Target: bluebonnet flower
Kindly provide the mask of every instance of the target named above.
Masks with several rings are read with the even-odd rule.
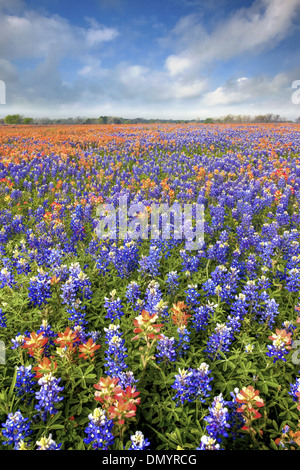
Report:
[[[97,408],[88,416],[89,420],[89,425],[84,429],[88,437],[84,439],[84,443],[88,445],[92,444],[93,449],[98,450],[108,450],[111,445],[113,444],[115,439],[113,433],[112,435],[113,420],[110,420],[107,418],[105,410]]]
[[[45,319],[43,319],[39,329],[35,332],[38,333],[36,334],[43,333],[43,336],[47,338],[48,340],[44,348],[44,352],[46,356],[48,353],[48,348],[54,345],[55,344],[53,338],[54,338],[58,335],[52,330],[51,325],[49,325],[47,320]]]
[[[177,331],[179,335],[179,339],[176,346],[179,352],[179,355],[182,356],[186,350],[187,351],[190,347],[190,333],[187,328],[183,323],[181,326],[180,324],[177,330]]]
[[[198,332],[202,330],[205,330],[209,318],[212,314],[216,305],[208,303],[207,305],[202,305],[196,308],[192,316],[193,317],[193,321],[191,323],[192,327],[196,329],[197,333]]]
[[[27,332],[26,332],[23,334],[18,333],[11,341],[13,345],[12,345],[11,349],[15,349],[20,348],[22,347],[25,341],[25,337],[27,336]]]
[[[33,304],[39,306],[39,307],[48,302],[52,295],[51,290],[51,278],[50,274],[45,272],[43,269],[39,269],[38,274],[30,279],[29,292],[28,290],[29,299]]]
[[[300,382],[300,378],[296,378],[296,380],[295,384],[290,384],[290,388],[289,395],[291,395],[293,399],[293,401],[297,402],[300,405]],[[300,408],[300,407],[299,405],[298,408],[299,410]]]
[[[70,274],[70,278],[73,282],[78,297],[81,301],[85,299],[90,299],[92,296],[92,292],[90,288],[91,284],[91,282],[88,277],[82,270],[80,267],[79,263],[73,263],[75,264],[71,264],[69,270]]]
[[[284,259],[288,259],[287,266],[290,268],[295,266],[293,265],[298,265],[299,263],[300,248],[300,244],[298,240],[292,239],[289,246],[288,245],[288,250],[285,250],[285,254]],[[282,247],[282,251],[283,249],[283,245]]]
[[[292,231],[286,230],[284,231],[282,237],[281,245],[281,249],[284,255],[284,259],[289,259],[291,255],[298,255],[299,253],[299,245],[298,241],[297,240],[299,237],[299,231],[295,229],[290,230]],[[297,242],[295,246],[294,242]]]
[[[186,301],[187,305],[193,309],[194,308],[198,306],[200,302],[200,293],[198,290],[198,285],[194,284],[196,285],[188,285],[187,289],[185,291],[186,297]]]
[[[134,304],[134,307],[132,307],[136,310],[137,308],[136,303],[137,301],[140,297],[140,287],[136,281],[131,281],[128,285],[126,289],[126,293],[125,295],[128,301]]]
[[[294,332],[297,328],[292,322],[288,321],[284,321],[282,324],[282,326],[285,330],[287,333],[291,333],[292,335],[292,337]]]
[[[232,332],[230,327],[225,324],[221,324],[217,323],[217,325],[214,331],[215,331],[209,338],[207,342],[207,346],[205,350],[207,353],[209,358],[213,360],[221,358],[220,352],[224,353],[229,351],[229,347],[232,342]]]
[[[62,286],[62,292],[61,296],[64,304],[71,305],[78,299],[82,301],[91,299],[92,295],[92,292],[90,288],[91,282],[86,274],[82,270],[79,263],[72,263],[69,268],[69,278]]]
[[[68,320],[74,324],[74,328],[79,326],[83,327],[89,323],[86,319],[86,314],[85,309],[86,311],[86,306],[81,305],[81,303],[80,299],[76,299],[69,308],[66,309],[69,315]]]
[[[75,242],[84,240],[85,236],[85,229],[83,221],[84,217],[83,211],[83,207],[81,205],[77,205],[74,212],[71,216],[70,227],[72,231],[72,241]]]
[[[240,270],[236,267],[232,266],[224,273],[224,277],[222,285],[221,283],[222,289],[220,292],[220,295],[221,299],[226,301],[229,299],[233,299],[236,293],[238,288],[238,284],[241,277],[241,273]]]
[[[176,394],[173,398],[175,401],[179,400],[182,405],[186,401],[193,401],[199,399],[203,403],[205,403],[205,399],[209,396],[209,391],[211,391],[211,386],[209,385],[213,378],[209,376],[210,372],[209,367],[206,363],[201,363],[197,369],[188,368],[190,369],[179,369],[174,382],[171,386],[173,389],[177,390]]]
[[[109,272],[110,258],[109,260],[108,254],[108,250],[103,248],[99,254],[97,256],[95,264],[98,270],[99,274],[99,275],[104,276]]]
[[[107,312],[105,316],[105,318],[109,318],[113,321],[116,319],[120,319],[123,315],[124,314],[123,307],[120,297],[116,297],[116,291],[114,288],[114,290],[110,292],[110,299],[106,297],[104,297],[104,308],[105,308]]]
[[[200,263],[200,259],[198,256],[194,255],[190,255],[188,251],[186,250],[180,250],[181,263],[182,267],[182,271],[185,272],[192,273],[197,272]]]
[[[0,274],[0,288],[7,286],[11,288],[13,288],[14,287],[16,283],[13,273],[5,267],[1,269]]]
[[[150,443],[148,439],[144,437],[143,433],[140,431],[136,431],[135,434],[130,436],[131,444],[129,448],[129,450],[146,450],[150,445]]]
[[[24,258],[20,257],[16,260],[15,264],[16,270],[18,274],[24,274],[26,275],[31,272],[31,268],[29,262]]]
[[[59,267],[62,263],[64,255],[62,249],[58,248],[52,248],[54,249],[50,249],[49,252],[47,260],[47,265],[53,269]]]
[[[258,263],[257,258],[255,254],[251,253],[248,257],[245,262],[245,266],[246,272],[249,278],[252,279],[256,278],[257,274]]]
[[[255,347],[251,344],[249,343],[245,345],[245,351],[247,354],[251,354],[253,352],[254,348]]]
[[[262,299],[261,298],[260,290],[258,286],[257,284],[256,286],[256,280],[249,280],[244,285],[242,294],[245,296],[245,299],[248,305],[248,310],[250,314],[254,316],[260,313],[261,309],[261,307],[260,303]]]
[[[119,374],[124,371],[127,366],[125,362],[126,357],[127,357],[125,345],[125,341],[122,337],[122,332],[119,331],[120,327],[119,325],[111,324],[108,328],[104,328],[105,334],[105,343],[108,344],[108,348],[106,349],[105,356],[106,359],[104,365],[105,366],[107,375],[113,377],[119,377]]]
[[[271,240],[261,240],[257,247],[258,252],[261,259],[261,264],[265,265],[266,266],[270,269],[272,266],[272,258],[274,254],[276,248],[276,244],[274,240],[270,241]]]
[[[157,276],[159,273],[161,254],[161,253],[158,247],[154,246],[150,246],[148,255],[142,255],[138,263],[139,266],[138,271],[142,273],[144,275],[148,274],[152,276]]]
[[[260,316],[259,322],[261,323],[265,322],[267,323],[269,328],[272,329],[275,323],[276,318],[279,313],[278,308],[279,306],[274,299],[267,298],[265,301],[264,309],[261,315]]]
[[[99,239],[96,233],[97,232],[93,233],[92,238],[88,244],[85,250],[86,253],[91,255],[95,260],[97,257],[98,252],[103,248],[104,248],[106,252],[107,248],[103,245],[101,243],[105,241],[103,240],[99,241]],[[97,227],[98,223],[99,222],[95,220],[93,223],[94,230]]]
[[[221,265],[226,263],[228,258],[229,250],[228,238],[228,234],[226,230],[224,230],[221,234],[220,239],[213,245],[209,245],[207,249],[207,256],[208,258],[216,260]]]
[[[211,226],[214,231],[221,229],[223,227],[225,214],[225,208],[219,205],[215,206],[211,205],[209,206],[211,218]]]
[[[238,286],[238,282],[240,278],[240,273],[238,269],[231,266],[229,270],[223,265],[219,265],[211,274],[211,276],[202,286],[207,296],[219,295],[222,300],[226,301],[229,299],[233,299],[236,293]]]
[[[292,333],[288,332],[284,329],[280,330],[276,328],[276,333],[269,337],[273,343],[272,345],[267,345],[268,351],[266,355],[273,358],[273,363],[277,362],[277,360],[281,360],[286,361],[285,354],[286,356],[291,348],[290,343],[291,345],[291,337]]]
[[[10,232],[9,227],[6,226],[6,227],[3,226],[0,231],[0,243],[4,245],[5,245],[8,240],[9,240]],[[5,253],[5,250],[4,251]]]
[[[6,328],[7,327],[5,314],[0,307],[0,327]]]
[[[33,432],[30,429],[30,423],[29,418],[24,418],[19,410],[15,413],[9,413],[6,421],[2,425],[3,429],[2,432],[2,436],[6,439],[3,443],[3,445],[14,445],[14,448],[17,449],[21,441],[23,441]]]
[[[170,338],[163,334],[162,334],[160,339],[157,342],[157,343],[156,347],[157,351],[155,355],[158,363],[163,362],[167,364],[176,360],[177,356],[177,350],[176,352],[177,346],[176,341],[173,336]]]
[[[124,370],[118,373],[118,380],[119,378],[118,385],[124,390],[126,390],[127,387],[133,387],[136,382],[137,384],[138,380],[139,379],[135,379],[133,372],[129,370]]]
[[[290,292],[296,292],[300,290],[300,269],[296,268],[294,268],[289,270],[288,270],[286,274],[286,289]]]
[[[50,435],[47,437],[43,436],[39,441],[36,441],[37,449],[35,450],[60,450],[62,443],[56,444],[56,443],[52,438],[52,434],[48,434]]]
[[[204,419],[207,423],[206,430],[210,436],[220,442],[222,437],[228,437],[228,429],[230,428],[230,424],[228,423],[229,417],[228,409],[226,406],[222,393],[215,397],[212,404],[209,408],[209,413]]]
[[[248,304],[246,300],[246,296],[242,293],[240,293],[236,298],[235,302],[232,303],[231,308],[231,313],[227,318],[226,327],[230,329],[232,334],[232,340],[234,340],[233,333],[238,333],[240,330],[243,321],[245,317],[248,312]]]
[[[22,397],[23,399],[25,394],[33,394],[34,392],[34,386],[36,385],[36,381],[34,380],[35,376],[35,372],[32,371],[32,365],[26,366],[26,367],[22,365],[22,366],[17,367],[17,373],[15,386],[17,393],[17,395]]]
[[[276,238],[278,234],[279,225],[278,224],[276,221],[271,222],[273,223],[265,223],[262,225],[261,234],[262,237],[266,237],[267,239],[272,240]]]
[[[235,301],[232,303],[230,311],[233,316],[237,316],[241,318],[244,318],[248,311],[248,304],[247,299],[245,294],[241,293],[239,295],[235,297]]]
[[[63,264],[59,266],[53,268],[53,275],[62,282],[66,282],[69,277],[69,269],[67,265]]]
[[[291,218],[290,217],[290,216],[286,210],[283,210],[279,208],[276,213],[276,220],[280,226],[289,226]]]
[[[157,313],[157,307],[160,302],[162,299],[162,293],[159,286],[159,283],[153,280],[154,281],[150,281],[147,287],[144,300],[143,307],[148,313],[152,315],[152,314]]]
[[[225,449],[221,449],[220,445],[217,441],[217,440],[210,436],[202,435],[204,436],[201,437],[200,444],[197,448],[196,446],[196,450],[223,450]]]
[[[72,305],[75,303],[77,294],[77,288],[74,283],[72,278],[68,278],[61,287],[62,292],[61,297],[64,305],[65,304]]]
[[[87,342],[87,337],[88,335],[85,328],[82,324],[75,324],[73,328],[74,334],[75,332],[79,340],[82,344]],[[95,342],[97,341],[92,341]]]
[[[166,319],[169,315],[169,307],[168,302],[162,299],[156,304],[155,309],[155,313],[161,317],[163,322],[163,319]]]
[[[259,289],[266,290],[271,287],[271,283],[269,279],[266,276],[262,275],[261,277],[257,279],[257,285]]]
[[[94,343],[96,343],[98,341],[101,334],[99,331],[90,331],[85,335],[92,338]]]
[[[166,281],[167,287],[167,293],[170,295],[174,295],[178,288],[179,284],[179,273],[178,275],[177,271],[170,271],[167,275]]]
[[[133,240],[125,240],[123,245],[122,245],[116,249],[115,255],[112,260],[117,270],[117,275],[122,278],[128,278],[133,271],[137,268],[139,259],[139,251],[137,243]]]
[[[233,342],[234,338],[233,333],[235,333],[239,332],[242,324],[243,318],[243,317],[236,315],[238,316],[233,316],[229,315],[227,318],[227,322],[225,324],[227,328],[231,331],[231,337]]]
[[[56,414],[57,410],[55,407],[56,404],[63,400],[63,397],[59,396],[59,394],[64,388],[63,386],[59,386],[59,382],[61,381],[61,378],[56,378],[51,372],[44,375],[39,379],[38,383],[40,386],[40,391],[35,393],[35,397],[39,402],[34,406],[38,411],[42,411],[49,412],[49,414]]]

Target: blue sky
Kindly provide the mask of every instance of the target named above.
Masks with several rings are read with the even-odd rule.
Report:
[[[300,116],[300,105],[292,102],[292,83],[300,78],[300,0],[165,0],[87,0],[74,2],[69,0],[0,0],[0,78],[6,85],[6,104],[0,104],[0,116],[15,113],[36,117],[110,116],[183,119],[201,119],[232,114],[255,115],[270,112],[292,119]]]

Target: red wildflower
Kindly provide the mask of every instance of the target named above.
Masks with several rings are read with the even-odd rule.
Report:
[[[107,403],[112,402],[116,399],[116,397],[122,394],[122,390],[120,386],[118,385],[119,379],[117,378],[112,378],[108,376],[108,377],[105,378],[101,377],[98,382],[97,384],[94,384],[94,388],[98,391],[95,392],[95,400],[97,401],[104,402],[106,401]]]
[[[82,358],[86,359],[89,357],[93,357],[96,350],[100,349],[100,345],[96,345],[91,337],[89,339],[86,343],[79,345],[79,349],[81,353],[79,356],[80,357],[84,357]]]
[[[126,418],[131,418],[135,416],[136,412],[136,405],[140,403],[140,398],[135,398],[140,393],[136,391],[134,387],[128,386],[125,391],[123,390],[116,396],[116,400],[108,409],[109,417],[114,420],[116,419],[118,424],[120,425],[124,424]]]
[[[30,356],[36,356],[40,357],[43,353],[45,344],[48,342],[48,338],[43,337],[43,332],[42,332],[38,334],[35,332],[31,332],[30,337],[26,337],[25,336],[24,341],[22,348],[27,349]]]
[[[64,347],[73,348],[75,343],[79,342],[80,340],[78,337],[77,333],[72,331],[68,326],[63,333],[59,332],[58,333],[58,338],[54,340],[59,346],[59,347],[64,348]]]
[[[57,363],[55,362],[51,362],[50,358],[44,357],[38,364],[34,369],[36,372],[36,378],[41,378],[42,376],[51,372],[54,372],[57,367]]]
[[[132,339],[138,339],[140,333],[147,338],[152,339],[156,339],[154,338],[160,339],[162,335],[158,335],[158,334],[163,324],[155,324],[154,322],[158,319],[158,315],[155,313],[151,315],[147,311],[143,310],[139,316],[135,318],[133,323],[135,327],[134,332],[138,334]]]
[[[191,315],[186,313],[187,307],[187,305],[182,301],[180,301],[175,304],[173,304],[173,306],[171,310],[173,315],[172,314],[172,319],[175,325],[180,325],[178,326],[186,325],[189,317],[191,317]]]

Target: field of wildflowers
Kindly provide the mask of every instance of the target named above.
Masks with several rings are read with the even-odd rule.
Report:
[[[67,126],[4,126],[0,130],[0,449],[61,450],[275,450],[300,448],[300,304],[299,300],[300,282],[300,127],[294,124],[262,125],[204,125],[180,124]],[[154,238],[99,239],[96,234],[98,206],[104,203],[117,205],[120,195],[126,195],[129,202],[179,204],[204,204],[204,245],[199,250],[187,251],[183,240]]]

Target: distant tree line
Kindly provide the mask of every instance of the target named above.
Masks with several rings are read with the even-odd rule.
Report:
[[[283,117],[278,114],[266,113],[268,114],[263,114],[254,116],[244,115],[234,115],[230,114],[223,117],[217,118],[207,118],[202,122],[207,123],[277,123],[294,122],[290,120]],[[300,122],[300,116],[294,121],[296,122]]]
[[[21,124],[30,125],[55,125],[59,124],[72,125],[111,124],[136,124],[159,123],[191,123],[196,122],[208,124],[219,123],[235,123],[239,124],[250,123],[278,123],[295,122],[300,123],[300,116],[294,121],[289,120],[277,114],[268,113],[256,116],[242,115],[234,115],[230,114],[223,117],[216,118],[196,119],[187,120],[179,119],[156,119],[134,118],[126,118],[110,116],[101,116],[98,118],[85,117],[53,118],[39,118],[25,117],[19,114],[8,115],[4,118],[0,118],[0,124],[17,125]]]
[[[7,115],[3,120],[5,124],[32,124],[34,120],[30,117],[23,117],[22,115],[18,114],[15,114],[11,115]]]
[[[81,117],[57,118],[47,118],[49,117],[39,118],[24,117],[19,114],[14,114],[12,115],[8,115],[4,118],[0,119],[0,124],[10,124],[16,125],[20,124],[43,125],[63,124],[67,125],[100,124],[129,124],[150,123],[171,122],[175,123],[192,122],[191,120],[183,120],[161,119],[155,119],[135,118],[131,119],[119,117],[109,116],[101,116],[98,118],[85,117]]]

